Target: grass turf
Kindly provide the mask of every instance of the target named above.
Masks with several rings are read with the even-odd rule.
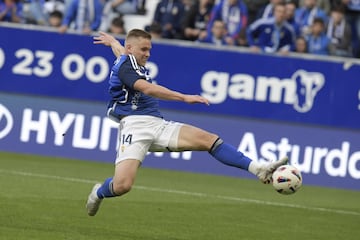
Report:
[[[360,238],[360,192],[307,186],[303,186],[298,193],[290,196],[284,196],[277,193],[270,186],[262,184],[255,180],[153,169],[141,168],[133,190],[128,194],[120,198],[105,199],[96,217],[87,216],[85,206],[87,195],[96,181],[100,181],[113,174],[113,165],[111,164],[7,153],[0,153],[0,240],[13,240],[84,239],[161,240],[169,240],[202,239],[207,240],[270,239],[327,239],[340,239],[353,240]]]

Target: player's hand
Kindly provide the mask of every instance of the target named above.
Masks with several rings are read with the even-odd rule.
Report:
[[[198,103],[202,103],[208,105],[210,105],[209,100],[199,95],[186,95],[184,99],[185,102],[191,104]]]
[[[111,35],[104,32],[100,31],[98,36],[93,37],[93,43],[96,44],[102,44],[106,46],[111,46],[112,42],[113,43],[118,41]]]
[[[112,50],[115,56],[118,57],[126,53],[126,50],[116,38],[109,34],[100,31],[99,33],[100,35],[92,38],[94,39],[93,43],[96,44],[103,44],[103,45],[111,47]]]

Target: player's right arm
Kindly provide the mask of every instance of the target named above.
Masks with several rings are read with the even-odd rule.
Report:
[[[185,94],[175,91],[169,89],[160,85],[150,83],[143,79],[139,79],[134,83],[133,88],[136,90],[153,97],[164,100],[181,101],[188,103],[203,103],[207,105],[209,105],[209,100],[199,95],[195,95]]]
[[[94,44],[103,44],[103,45],[111,47],[112,50],[115,56],[118,57],[121,55],[125,54],[125,49],[118,40],[117,40],[111,35],[100,31],[99,34],[99,36],[96,36],[92,39],[94,39]]]

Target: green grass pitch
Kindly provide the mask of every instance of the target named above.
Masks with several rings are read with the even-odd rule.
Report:
[[[231,240],[294,239],[305,240],[325,239],[358,240],[360,235],[360,191],[352,191],[308,186],[304,186],[294,195],[284,196],[275,192],[271,186],[262,184],[256,180],[171,171],[141,168],[133,190],[128,194],[120,198],[106,199],[95,217],[88,217],[84,205],[94,182],[101,181],[114,173],[112,164],[7,153],[0,153],[0,240],[7,240],[73,240],[116,240]]]

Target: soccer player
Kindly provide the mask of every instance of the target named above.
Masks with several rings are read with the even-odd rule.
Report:
[[[112,36],[103,32],[93,40],[95,44],[103,44],[110,47],[117,58],[112,68],[109,83],[110,100],[108,106],[108,116],[119,123],[119,145],[117,151],[114,176],[106,179],[103,184],[96,183],[88,197],[86,206],[88,215],[92,216],[96,214],[103,199],[113,197],[120,196],[129,192],[134,183],[137,171],[148,152],[165,151],[207,151],[216,159],[224,164],[246,170],[254,174],[264,183],[270,183],[271,176],[276,168],[287,163],[289,158],[285,157],[278,161],[262,164],[252,160],[232,146],[226,143],[217,135],[187,124],[164,120],[158,106],[158,99],[180,101],[191,104],[196,103],[209,105],[209,101],[204,97],[197,95],[184,94],[156,84],[152,84],[145,65],[150,55],[151,45],[151,34],[139,29],[133,29],[127,34],[124,47]]]

